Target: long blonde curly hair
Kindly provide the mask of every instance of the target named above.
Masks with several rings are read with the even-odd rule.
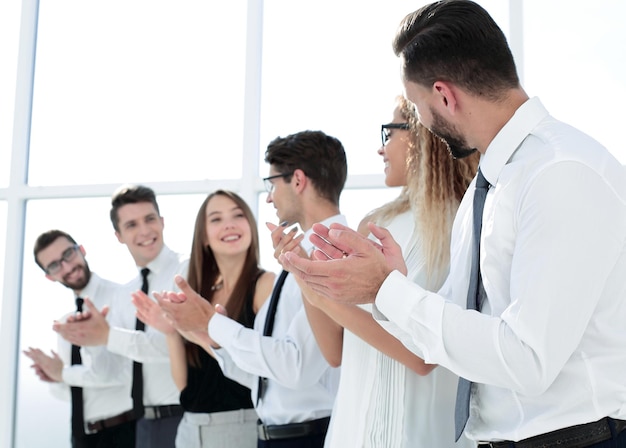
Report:
[[[410,126],[409,147],[407,153],[407,182],[396,199],[370,212],[362,221],[372,221],[383,227],[398,215],[412,209],[417,229],[421,229],[423,245],[429,282],[441,283],[447,274],[450,254],[450,237],[453,220],[463,195],[478,169],[479,152],[463,159],[454,159],[450,154],[445,143],[433,134],[418,121],[413,103],[400,95],[396,100],[402,116]]]

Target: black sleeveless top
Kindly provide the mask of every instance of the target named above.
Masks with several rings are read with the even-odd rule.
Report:
[[[200,363],[198,368],[188,364],[187,385],[180,393],[180,403],[185,411],[200,413],[210,413],[253,408],[250,389],[236,382],[225,377],[217,361],[208,354],[204,349],[198,349]],[[252,328],[254,323],[255,315],[253,308],[253,301],[255,288],[251,288],[244,303],[241,324],[248,328]]]

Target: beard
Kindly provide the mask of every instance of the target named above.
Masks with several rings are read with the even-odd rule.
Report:
[[[59,282],[65,286],[75,291],[79,291],[85,288],[89,282],[91,274],[90,270],[86,261],[84,265],[78,265]],[[82,270],[83,274],[83,278],[73,282],[65,279],[72,275],[76,270]]]
[[[433,122],[430,131],[444,142],[453,158],[457,159],[461,159],[469,156],[477,151],[477,148],[470,148],[464,138],[450,123],[446,122],[442,116],[438,114],[435,110],[431,108],[431,114],[433,118]]]

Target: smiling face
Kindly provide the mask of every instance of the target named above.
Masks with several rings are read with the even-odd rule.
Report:
[[[119,230],[115,233],[119,242],[126,245],[134,260],[137,266],[144,267],[158,256],[164,246],[163,237],[164,221],[151,202],[138,202],[124,205],[118,209],[118,226]]]
[[[290,224],[300,223],[302,214],[300,212],[301,206],[300,201],[293,188],[294,180],[292,175],[289,182],[283,177],[272,178],[273,188],[266,201],[273,204],[278,218],[278,223],[287,222]],[[269,176],[274,176],[280,173],[272,166],[270,166]]]
[[[384,146],[379,147],[378,154],[383,157],[385,177],[385,184],[390,187],[402,186],[406,185],[407,179],[407,159],[410,141],[410,131],[403,129],[388,129],[388,139]],[[402,116],[400,105],[396,105],[391,123],[397,124],[406,123],[406,118]]]
[[[206,227],[205,244],[209,246],[216,257],[223,255],[228,255],[245,254],[250,246],[252,241],[250,224],[243,210],[231,199],[223,195],[218,194],[212,197],[207,204],[205,209],[206,217]]]
[[[84,257],[85,251],[82,246],[76,246],[65,237],[59,237],[44,249],[38,252],[37,259],[42,267],[47,271],[49,266],[54,263],[59,263],[60,267],[59,270],[52,273],[46,273],[46,278],[52,281],[56,281],[73,290],[79,292],[86,287],[90,278],[90,272],[88,264]]]

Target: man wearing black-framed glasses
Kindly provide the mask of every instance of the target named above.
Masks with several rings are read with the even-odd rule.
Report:
[[[38,348],[29,348],[23,353],[34,362],[33,368],[41,380],[50,383],[54,395],[65,397],[71,394],[72,408],[72,448],[102,448],[106,447],[123,448],[135,446],[135,419],[130,398],[130,363],[126,363],[127,368],[118,370],[113,381],[101,377],[103,366],[98,363],[97,348],[74,346],[59,336],[57,354],[48,355]],[[34,259],[50,281],[57,282],[72,290],[76,299],[76,312],[82,311],[83,300],[87,297],[100,308],[110,305],[114,298],[122,289],[122,285],[103,279],[91,271],[85,258],[86,250],[67,233],[60,230],[51,230],[40,235],[34,245]]]

